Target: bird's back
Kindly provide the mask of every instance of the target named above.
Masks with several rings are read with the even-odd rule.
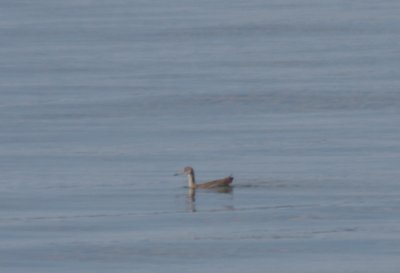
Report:
[[[196,188],[208,189],[211,188],[228,186],[232,183],[233,179],[232,175],[221,179],[215,180],[209,182],[198,184],[197,183]]]

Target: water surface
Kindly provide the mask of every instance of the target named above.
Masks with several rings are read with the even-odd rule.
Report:
[[[399,5],[394,1],[290,1],[145,1],[40,1],[1,2],[0,94],[0,269],[7,272],[178,272],[398,272],[400,243],[399,192],[400,135],[399,122],[400,97],[399,52],[400,34]],[[235,178],[232,192],[197,191],[194,200],[189,196],[185,178],[172,175],[186,165],[194,166],[200,182],[232,174]]]

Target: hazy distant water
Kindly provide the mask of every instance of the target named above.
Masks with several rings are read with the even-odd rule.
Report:
[[[400,248],[399,186],[400,168],[400,68],[400,5],[395,1],[215,1],[41,1],[1,1],[0,10],[0,272],[239,272],[398,272]],[[197,192],[194,201],[187,197],[186,180],[171,174],[188,164],[195,167],[200,181],[234,174],[235,186],[231,193]]]

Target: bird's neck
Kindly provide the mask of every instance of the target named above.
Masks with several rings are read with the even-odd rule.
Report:
[[[195,181],[195,177],[194,173],[190,173],[192,174],[188,174],[188,187],[191,188],[195,188],[196,186]]]

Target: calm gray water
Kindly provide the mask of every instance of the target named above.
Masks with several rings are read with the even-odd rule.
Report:
[[[317,273],[376,272],[397,273],[400,269],[400,141],[400,3],[396,1],[319,1],[307,0],[229,1],[225,0],[203,1],[130,1],[122,0],[18,1],[4,0],[0,5],[0,272],[14,273],[29,272],[292,272]],[[186,165],[193,165],[200,182],[233,174],[235,186],[231,192],[197,191],[194,201],[188,197],[185,178],[171,176]]]

